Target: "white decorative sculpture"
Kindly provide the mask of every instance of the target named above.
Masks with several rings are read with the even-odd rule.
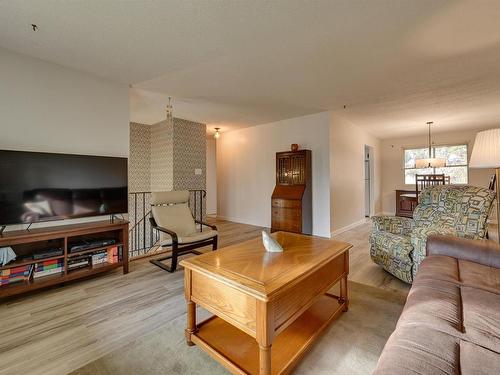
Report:
[[[270,236],[267,232],[263,231],[262,232],[262,238],[263,244],[267,252],[283,252],[283,249],[279,243]]]

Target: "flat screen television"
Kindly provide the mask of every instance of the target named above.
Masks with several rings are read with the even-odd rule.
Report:
[[[76,218],[104,215],[119,214],[128,212],[128,165],[127,158],[32,152],[0,150],[0,225],[4,225]]]

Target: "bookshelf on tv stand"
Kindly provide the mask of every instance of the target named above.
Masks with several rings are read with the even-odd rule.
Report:
[[[123,273],[127,274],[129,269],[128,250],[128,221],[115,219],[111,222],[110,220],[32,229],[3,232],[0,238],[0,247],[11,246],[16,253],[22,252],[25,257],[34,252],[42,246],[48,247],[52,240],[63,248],[63,255],[37,260],[18,257],[15,261],[0,267],[1,270],[32,264],[49,260],[64,259],[64,272],[36,279],[0,286],[0,298],[19,294],[95,275],[118,268],[123,268]],[[68,271],[68,259],[76,255],[107,249],[117,246],[122,246],[122,259],[116,263],[105,263]],[[92,236],[104,238],[111,237],[115,238],[117,242],[112,245],[70,254],[69,249],[69,243],[73,240],[88,236]]]

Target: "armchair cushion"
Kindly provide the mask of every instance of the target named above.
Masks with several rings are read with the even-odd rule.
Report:
[[[407,282],[412,282],[412,266],[413,262],[411,257],[412,247],[409,236],[403,236],[387,232],[382,231],[378,232],[373,232],[370,237],[370,241],[371,245],[370,250],[370,254],[374,262],[384,267],[389,272],[395,276]]]
[[[203,228],[203,232],[196,232],[189,235],[183,235],[178,237],[178,244],[187,244],[201,241],[210,239],[218,235],[217,231],[210,228]],[[167,246],[172,245],[172,238],[165,234],[160,243],[161,246]]]
[[[410,218],[391,216],[373,216],[372,219],[374,230],[379,231],[384,231],[389,232],[393,234],[400,235],[409,235],[415,225],[414,220]]]
[[[176,204],[181,203],[185,203],[189,202],[190,194],[188,190],[181,191],[165,191],[153,192],[151,198],[151,204],[153,205]]]
[[[190,235],[196,232],[195,222],[187,203],[173,205],[155,206],[152,207],[152,212],[156,222],[160,226],[168,229],[176,233],[180,237]]]

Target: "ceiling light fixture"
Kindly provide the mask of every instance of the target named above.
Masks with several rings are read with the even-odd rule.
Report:
[[[166,116],[167,120],[171,121],[173,118],[173,107],[171,103],[171,97],[169,97],[169,101],[167,106],[166,107]]]
[[[428,136],[429,140],[428,151],[428,158],[424,158],[418,159],[416,161],[415,167],[418,168],[438,168],[445,167],[446,165],[446,160],[442,158],[440,158],[432,157],[432,153],[431,130],[431,126],[434,122],[427,122],[428,128]]]
[[[219,133],[220,128],[216,127],[215,130],[214,138],[217,139],[220,137],[220,131]]]

